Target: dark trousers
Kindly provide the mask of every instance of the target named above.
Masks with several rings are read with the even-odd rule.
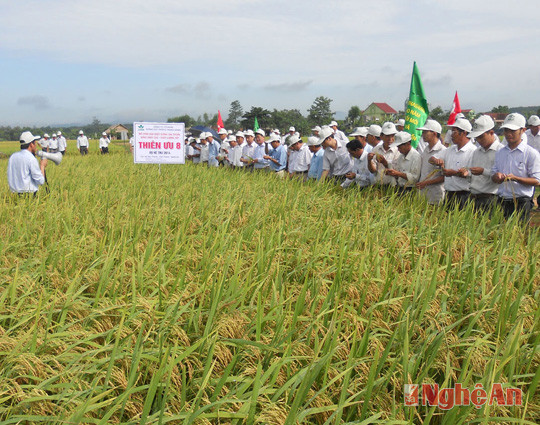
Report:
[[[498,199],[497,195],[493,194],[470,194],[470,198],[474,205],[475,209],[486,212],[491,211],[498,203]]]
[[[519,197],[514,199],[499,198],[500,204],[505,218],[509,218],[513,214],[519,214],[520,221],[527,224],[530,218],[530,213],[534,206],[533,197]]]
[[[88,154],[88,147],[84,146],[82,146],[79,148],[81,155],[85,155]]]
[[[102,147],[101,150],[101,154],[108,154],[109,152],[108,147]]]
[[[466,204],[469,199],[470,191],[446,191],[446,197],[445,201],[448,207],[453,208],[455,204],[460,210],[464,208]]]

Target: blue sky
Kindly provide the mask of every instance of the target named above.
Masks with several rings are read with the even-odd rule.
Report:
[[[129,1],[79,0],[0,0],[0,125],[32,125],[88,123],[94,116],[104,122],[159,121],[186,113],[196,116],[205,112],[214,113],[220,109],[225,118],[232,101],[238,99],[245,110],[258,105],[269,109],[296,108],[305,113],[316,97],[322,94],[333,99],[333,110],[346,112],[353,104],[365,109],[371,102],[385,102],[401,110],[408,93],[413,60],[417,62],[430,105],[449,109],[457,89],[463,107],[483,111],[497,105],[523,106],[540,104],[540,56],[537,51],[540,34],[537,0],[507,1],[447,1],[425,0],[336,1],[180,0]]]

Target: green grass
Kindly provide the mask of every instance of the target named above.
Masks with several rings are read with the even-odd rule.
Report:
[[[80,157],[70,143],[70,152],[59,167],[50,164],[47,170],[51,193],[36,200],[15,199],[9,194],[5,180],[0,189],[0,422],[5,423],[183,423],[289,423],[377,423],[394,424],[537,423],[540,418],[539,380],[539,231],[525,232],[514,219],[476,217],[471,210],[447,212],[410,199],[387,199],[375,191],[345,193],[329,186],[277,180],[274,176],[192,166],[163,166],[134,164],[123,146],[113,145],[109,156],[99,156],[93,143],[90,156]],[[455,408],[447,412],[432,408],[404,408],[403,383],[435,382],[449,386],[460,381],[466,388],[500,382],[523,389],[524,407]],[[1,160],[0,171],[4,177],[7,161]]]

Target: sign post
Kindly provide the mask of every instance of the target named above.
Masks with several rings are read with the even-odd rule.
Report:
[[[184,123],[165,123],[143,122],[136,122],[133,124],[134,144],[134,163],[160,164],[185,164],[185,127]]]

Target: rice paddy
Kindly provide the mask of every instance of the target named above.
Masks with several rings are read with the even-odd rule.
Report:
[[[3,182],[0,189],[0,422],[4,424],[193,424],[493,424],[537,424],[540,420],[540,278],[539,229],[526,230],[513,218],[506,223],[498,212],[488,219],[469,210],[448,212],[414,199],[383,196],[376,190],[343,192],[332,186],[280,180],[271,175],[193,166],[135,165],[123,146],[112,146],[111,155],[79,157],[70,141],[70,153],[59,166],[47,166],[50,193],[34,199],[14,199],[5,182],[7,160],[0,161]],[[404,407],[404,384],[438,383],[442,387],[502,384],[523,390],[523,406],[473,405],[443,410],[436,406]]]

